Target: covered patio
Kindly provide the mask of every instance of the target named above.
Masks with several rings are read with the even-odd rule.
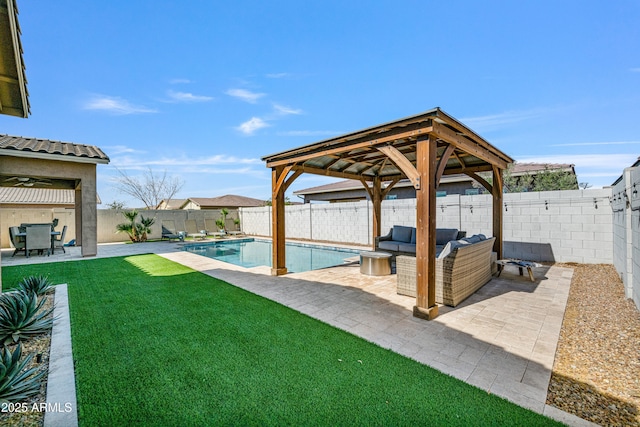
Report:
[[[381,234],[381,202],[392,188],[402,179],[409,179],[416,190],[417,208],[416,241],[416,278],[417,296],[413,312],[416,317],[434,319],[438,314],[438,306],[435,301],[436,217],[436,190],[442,175],[466,174],[484,186],[493,195],[493,235],[496,239],[494,249],[500,259],[502,254],[502,173],[513,160],[460,122],[445,113],[439,107],[423,113],[261,158],[272,171],[272,220],[273,248],[272,275],[282,275],[288,273],[285,264],[285,192],[294,180],[304,173],[308,173],[361,181],[373,202],[372,241]],[[492,178],[488,180],[480,176],[482,172],[490,173]]]

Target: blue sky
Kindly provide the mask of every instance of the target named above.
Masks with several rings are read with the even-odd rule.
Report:
[[[575,163],[579,181],[590,183],[594,188],[610,185],[640,154],[640,4],[637,0],[599,1],[396,1],[392,2],[336,1],[309,2],[293,1],[113,1],[106,2],[17,0],[32,113],[28,120],[0,115],[0,133],[96,145],[108,154],[112,163],[98,166],[98,190],[103,202],[124,201],[129,207],[140,205],[115,189],[116,167],[134,176],[147,168],[181,177],[186,183],[178,197],[208,197],[236,194],[262,199],[270,198],[271,176],[260,157],[439,107],[464,123],[517,161]],[[290,191],[328,183],[328,178],[304,174],[291,185]]]

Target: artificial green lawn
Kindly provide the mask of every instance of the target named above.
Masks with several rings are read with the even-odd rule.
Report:
[[[54,283],[68,283],[80,425],[103,425],[175,425],[472,425],[560,425],[549,419],[503,400],[439,372],[273,302],[155,255],[136,256],[8,267],[2,269],[4,289],[11,287],[21,278],[33,274],[48,274]]]

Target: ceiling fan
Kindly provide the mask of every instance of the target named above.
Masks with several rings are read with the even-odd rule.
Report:
[[[12,177],[4,180],[6,182],[17,181],[13,186],[15,187],[20,186],[28,187],[32,187],[35,185],[51,186],[52,184],[51,180],[33,178],[29,177]]]

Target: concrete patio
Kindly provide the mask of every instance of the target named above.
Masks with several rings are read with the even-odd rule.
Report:
[[[574,426],[593,424],[545,404],[547,392],[573,270],[554,266],[535,269],[535,283],[517,273],[517,269],[506,270],[457,307],[440,306],[440,315],[433,321],[419,320],[411,314],[416,299],[395,294],[396,276],[373,277],[361,275],[357,263],[326,269],[275,277],[270,275],[270,267],[243,268],[182,251],[176,242],[152,242],[143,244],[104,244],[98,246],[98,257],[122,256],[145,253],[154,253],[272,300],[434,368],[522,406]],[[63,261],[82,260],[79,248],[70,247],[66,254],[58,253],[53,256],[11,257],[12,250],[2,250],[2,266]]]

